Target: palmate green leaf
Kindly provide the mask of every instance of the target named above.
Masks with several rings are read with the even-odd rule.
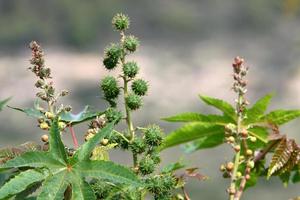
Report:
[[[272,94],[267,94],[256,102],[251,108],[246,111],[246,115],[247,117],[244,121],[245,124],[255,123],[255,122],[259,121],[259,119],[263,116],[266,111],[269,104],[273,96]]]
[[[5,164],[1,165],[0,164],[0,169],[6,169],[24,167],[34,167],[41,168],[43,167],[54,168],[56,169],[61,167],[64,166],[63,163],[55,159],[51,156],[50,156],[48,152],[40,152],[36,151],[38,152],[28,152],[21,155],[13,159],[6,162]]]
[[[65,180],[68,180],[68,174],[67,170],[65,170],[61,172],[54,175],[52,175],[48,176],[46,180],[44,181],[41,189],[41,193],[38,196],[37,200],[60,200],[64,199],[64,193],[68,185],[68,182]]]
[[[0,199],[4,199],[5,198],[10,197],[24,190],[30,185],[40,181],[44,179],[47,174],[47,172],[46,171],[28,170],[20,173],[1,187],[0,190]]]
[[[224,137],[224,128],[223,126],[210,123],[202,123],[192,122],[194,123],[190,123],[186,124],[180,128],[171,133],[166,137],[162,146],[161,145],[161,150],[167,148],[188,142],[199,139],[204,138],[215,135],[220,135],[223,139]],[[223,132],[223,137],[222,135]]]
[[[236,114],[235,110],[232,106],[232,105],[227,102],[223,100],[210,97],[201,95],[199,95],[200,99],[207,104],[216,108],[220,110],[226,115],[228,116],[235,121],[237,117]]]
[[[79,177],[75,176],[71,176],[72,196],[72,200],[96,200],[96,197],[93,190],[89,184],[85,181],[83,180]]]
[[[109,180],[116,183],[122,183],[129,184],[135,186],[140,186],[141,184],[136,175],[133,171],[122,166],[109,161],[87,161],[83,162],[80,162],[75,165],[74,168],[78,174],[80,174],[84,177],[98,178],[105,179]]]
[[[275,110],[264,116],[262,118],[260,121],[264,121],[270,123],[272,123],[276,125],[281,125],[286,123],[299,117],[300,117],[300,110]]]
[[[215,147],[224,143],[224,131],[221,131],[216,134],[211,135],[195,140],[197,141],[192,141],[192,142],[185,145],[184,148],[185,152],[188,153],[194,152],[194,151],[202,149]]]
[[[8,99],[5,99],[1,101],[0,102],[0,111],[2,111],[3,107],[7,104],[8,100],[9,102],[11,98],[6,98]]]
[[[91,154],[94,149],[99,143],[102,139],[109,135],[112,131],[113,130],[114,122],[110,122],[112,123],[107,124],[104,128],[100,129],[98,133],[97,133],[89,140],[85,143],[78,149],[73,157],[75,158],[73,159],[77,159],[80,161],[87,160],[89,159]]]
[[[161,119],[170,122],[209,122],[219,124],[227,124],[232,122],[232,119],[226,116],[216,115],[206,115],[198,113],[189,112],[187,113],[183,113],[173,116],[168,117]]]
[[[99,116],[105,112],[95,112],[90,110],[89,106],[86,106],[82,111],[77,114],[73,114],[70,112],[62,112],[60,115],[61,120],[69,124],[75,125],[89,120],[93,119],[98,116]]]
[[[44,117],[44,114],[39,110],[35,108],[26,108],[24,109],[16,107],[8,106],[10,108],[24,113],[28,116],[36,118],[40,118]]]
[[[54,119],[51,125],[50,130],[49,147],[49,153],[53,155],[53,157],[54,157],[60,160],[65,163],[67,162],[67,154],[63,143],[61,139],[59,126],[58,123],[58,118]]]

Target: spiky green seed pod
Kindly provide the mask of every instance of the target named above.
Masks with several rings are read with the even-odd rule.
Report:
[[[113,17],[112,22],[113,25],[116,30],[123,31],[129,28],[130,22],[129,18],[128,16],[121,13],[117,14]]]
[[[123,67],[123,71],[124,75],[130,78],[134,78],[137,74],[139,70],[139,68],[136,62],[131,61],[126,63],[125,63]]]
[[[154,172],[155,168],[155,164],[153,160],[152,160],[150,156],[146,156],[142,158],[139,163],[139,169],[142,174],[145,175],[152,174],[150,173]]]
[[[142,79],[138,79],[134,81],[133,82],[131,86],[132,89],[134,93],[140,96],[142,96],[146,95],[146,94],[148,90],[148,83]]]
[[[123,116],[122,112],[117,110],[117,109],[111,107],[109,108],[105,111],[105,116],[108,122],[112,122],[115,121],[115,124],[118,124],[122,118]]]
[[[135,52],[138,46],[139,46],[139,42],[138,38],[135,37],[135,36],[129,35],[131,36],[126,36],[124,41],[124,45],[125,49],[129,51],[130,52]]]
[[[106,69],[110,70],[114,69],[117,65],[122,54],[122,50],[120,46],[121,45],[115,44],[111,44],[110,46],[105,49],[105,54],[104,58],[103,63],[106,68]]]
[[[148,190],[155,195],[156,198],[154,199],[161,199],[164,195],[169,196],[171,190],[175,188],[176,186],[176,181],[175,177],[172,176],[172,174],[165,174],[159,176],[149,177],[149,178],[145,180],[145,184]]]
[[[162,142],[163,138],[163,134],[162,131],[159,126],[155,125],[152,125],[148,127],[147,128],[144,132],[145,136],[145,140],[148,145],[155,146],[159,146]]]
[[[142,101],[141,97],[135,94],[132,93],[128,95],[125,100],[126,100],[126,105],[130,108],[128,109],[135,110],[139,109],[142,105]]]
[[[152,160],[153,160],[155,164],[159,164],[161,161],[161,159],[159,153],[156,151],[154,151],[150,153],[150,156]]]
[[[140,154],[144,152],[145,152],[146,148],[146,144],[144,142],[141,138],[135,138],[133,142],[130,145],[130,149],[131,149],[133,153]]]
[[[112,76],[108,76],[103,79],[102,80],[100,86],[104,94],[104,97],[107,99],[113,99],[117,98],[120,92],[120,88],[119,88],[117,80]]]

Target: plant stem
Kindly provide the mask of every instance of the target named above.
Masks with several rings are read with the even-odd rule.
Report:
[[[241,111],[241,107],[243,99],[243,97],[241,93],[239,91],[238,96],[238,98],[236,106],[236,109],[238,116],[236,130],[237,137],[241,133],[241,129],[242,121],[243,116]],[[240,151],[238,151],[235,156],[234,167],[233,172],[231,176],[231,179],[230,190],[233,189],[235,190],[236,189],[237,173],[239,165],[240,155]],[[230,192],[229,200],[234,200],[234,193]],[[239,141],[237,141],[237,143],[242,143]]]
[[[78,141],[74,130],[72,126],[73,125],[69,125],[69,127],[72,138],[75,150],[76,149],[78,148]]]
[[[129,108],[126,103],[126,99],[128,95],[128,84],[130,80],[125,76],[123,76],[123,81],[124,85],[123,89],[124,93],[124,101],[126,116],[126,121],[128,129],[128,131],[130,135],[130,142],[134,142],[135,132],[132,120],[131,119],[131,112]],[[121,61],[122,67],[124,66],[125,62],[125,58],[126,54],[124,49],[123,49],[122,58],[121,56]],[[122,47],[124,47],[125,34],[123,30],[121,33],[121,43]],[[133,166],[136,167],[137,167],[137,156],[134,152],[133,154]]]

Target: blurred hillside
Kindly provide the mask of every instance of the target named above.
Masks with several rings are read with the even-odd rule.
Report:
[[[130,16],[132,23],[129,31],[141,39],[141,49],[131,58],[141,64],[141,76],[150,82],[150,95],[146,97],[143,109],[133,114],[136,124],[142,126],[151,123],[159,123],[167,133],[177,126],[158,120],[162,117],[185,111],[198,111],[215,112],[202,104],[197,97],[199,93],[225,99],[232,103],[234,99],[231,89],[231,66],[232,58],[239,55],[244,57],[250,67],[248,96],[251,103],[265,93],[272,92],[276,94],[270,108],[300,108],[300,0],[253,0],[249,1],[225,0],[153,0],[149,1],[119,0],[110,1],[100,0],[81,1],[77,0],[51,0],[47,1],[35,0],[0,0],[0,100],[13,95],[10,106],[31,107],[36,91],[33,87],[34,81],[33,75],[28,70],[30,54],[27,45],[32,40],[40,41],[46,53],[46,65],[52,68],[55,86],[59,89],[69,89],[71,93],[62,103],[71,105],[77,113],[86,103],[100,110],[107,106],[103,100],[98,85],[101,78],[109,73],[102,67],[102,52],[106,45],[119,39],[118,35],[111,27],[111,18],[115,13],[122,12]],[[219,148],[185,155],[179,147],[168,150],[163,154],[166,161],[176,161],[177,157],[186,156],[186,160],[194,166],[199,166],[202,172],[210,177],[208,181],[201,183],[191,182],[187,187],[193,199],[223,200],[228,180],[222,179],[218,169],[221,162],[230,158],[231,153],[229,147],[225,145]],[[13,145],[29,140],[38,141],[43,132],[34,126],[36,121],[12,110],[6,109],[0,115],[0,146]],[[249,190],[245,195],[245,200],[261,199],[268,200],[283,200],[299,195],[298,185],[284,189],[280,182],[275,179],[270,182],[260,181],[257,188]],[[299,128],[299,119],[281,130],[300,143]],[[113,152],[112,159],[130,162],[130,158],[119,152]],[[86,125],[77,128],[78,137],[82,138]],[[70,144],[68,134],[64,139]]]

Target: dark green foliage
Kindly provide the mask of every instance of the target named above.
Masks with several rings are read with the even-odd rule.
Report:
[[[139,45],[139,41],[135,36],[131,35],[130,36],[126,36],[124,42],[124,48],[130,52],[135,52],[137,48]]]
[[[121,13],[120,13],[116,15],[115,15],[112,20],[112,23],[115,29],[119,31],[123,31],[129,28],[130,22],[129,18],[128,16]]]
[[[126,62],[123,66],[123,71],[124,75],[128,77],[129,78],[133,78],[138,74],[139,70],[139,68],[136,62],[130,61],[131,62]]]
[[[151,125],[147,127],[144,132],[145,136],[145,140],[148,145],[153,146],[159,146],[162,142],[163,138],[161,137],[163,137],[163,133],[160,127],[156,125]]]
[[[141,97],[135,94],[132,93],[130,94],[126,97],[126,105],[130,108],[128,109],[135,110],[139,109],[142,105],[142,101]]]
[[[147,82],[142,79],[138,79],[134,81],[133,81],[132,85],[131,88],[132,86],[132,91],[136,94],[140,96],[144,96],[147,92],[148,90],[148,86]]]
[[[100,86],[103,92],[106,99],[113,99],[117,98],[120,92],[120,89],[118,85],[118,81],[113,77],[112,76],[108,76],[104,78],[103,78],[101,82]]]

